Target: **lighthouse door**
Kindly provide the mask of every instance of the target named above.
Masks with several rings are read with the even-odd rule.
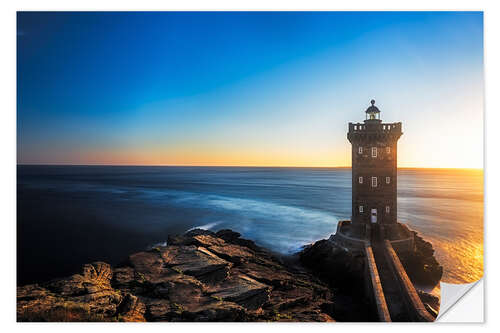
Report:
[[[373,208],[371,210],[371,223],[377,223],[377,209]]]

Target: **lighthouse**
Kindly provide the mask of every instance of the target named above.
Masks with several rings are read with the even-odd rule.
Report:
[[[347,138],[352,146],[352,215],[351,219],[353,226],[363,230],[366,225],[375,226],[384,225],[388,226],[397,224],[397,143],[402,134],[402,123],[383,123],[380,117],[380,111],[375,104],[375,100],[371,100],[371,105],[365,110],[365,119],[363,123],[349,123]]]
[[[336,232],[330,236],[329,241],[337,246],[364,258],[363,265],[366,273],[365,290],[367,296],[376,310],[379,321],[433,321],[434,319],[428,312],[422,302],[405,269],[414,258],[416,249],[415,234],[405,225],[397,220],[397,143],[402,134],[402,122],[384,123],[380,117],[380,110],[375,104],[375,100],[371,100],[371,105],[365,110],[365,118],[364,122],[349,123],[347,137],[352,147],[352,213],[351,220],[338,221]]]

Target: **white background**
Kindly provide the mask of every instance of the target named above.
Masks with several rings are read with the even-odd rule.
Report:
[[[442,1],[438,0],[404,1],[317,1],[313,0],[301,1],[292,0],[280,1],[267,0],[239,1],[220,0],[202,1],[165,1],[131,0],[109,1],[97,0],[75,1],[46,0],[42,1],[5,1],[1,3],[0,20],[1,30],[0,75],[1,89],[0,150],[1,240],[1,307],[0,311],[2,330],[66,332],[70,330],[75,332],[100,331],[179,331],[186,332],[192,330],[207,332],[233,331],[244,332],[285,330],[289,332],[302,332],[313,329],[322,331],[347,330],[378,332],[394,331],[451,330],[455,332],[468,332],[494,328],[499,321],[498,301],[500,281],[495,256],[499,254],[500,223],[498,210],[500,195],[499,166],[500,100],[499,64],[500,18],[499,1]],[[375,323],[337,324],[327,323],[283,323],[263,324],[259,323],[199,324],[171,324],[159,323],[137,324],[94,324],[90,323],[76,324],[32,324],[15,322],[16,296],[16,158],[16,14],[18,10],[205,10],[480,10],[484,11],[485,43],[485,182],[485,295],[484,316],[486,324],[389,324]],[[475,290],[471,297],[465,296],[467,306],[458,305],[457,312],[447,315],[452,318],[467,319],[482,306]]]

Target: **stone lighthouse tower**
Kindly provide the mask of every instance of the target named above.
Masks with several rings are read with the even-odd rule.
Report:
[[[402,134],[402,123],[383,123],[380,117],[380,111],[375,105],[375,101],[371,99],[371,106],[365,111],[366,117],[363,123],[350,123],[347,137],[352,145],[352,225],[361,231],[367,224],[372,226],[397,224],[397,142]]]

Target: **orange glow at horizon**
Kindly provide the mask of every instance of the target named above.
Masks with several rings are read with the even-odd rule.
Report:
[[[279,151],[238,150],[234,151],[217,149],[198,151],[187,149],[167,149],[163,150],[159,149],[154,150],[132,151],[96,151],[79,154],[77,163],[88,164],[127,165],[174,165],[197,166],[255,166],[278,167],[335,167],[350,166],[350,155],[342,154],[331,154],[311,153]],[[76,159],[70,158],[73,162]]]
[[[314,152],[269,150],[263,151],[247,149],[246,150],[208,149],[199,150],[192,147],[178,148],[130,150],[121,149],[79,152],[65,158],[56,158],[54,164],[111,165],[152,166],[206,166],[289,167],[351,167],[351,145],[346,143],[345,148],[326,152],[322,151]],[[398,156],[398,168],[449,168],[482,169],[482,161],[477,164],[437,164],[430,160],[426,163],[423,161],[401,160],[401,156]],[[398,154],[407,157],[413,154],[402,153],[398,148]],[[34,160],[34,164],[40,163]]]

